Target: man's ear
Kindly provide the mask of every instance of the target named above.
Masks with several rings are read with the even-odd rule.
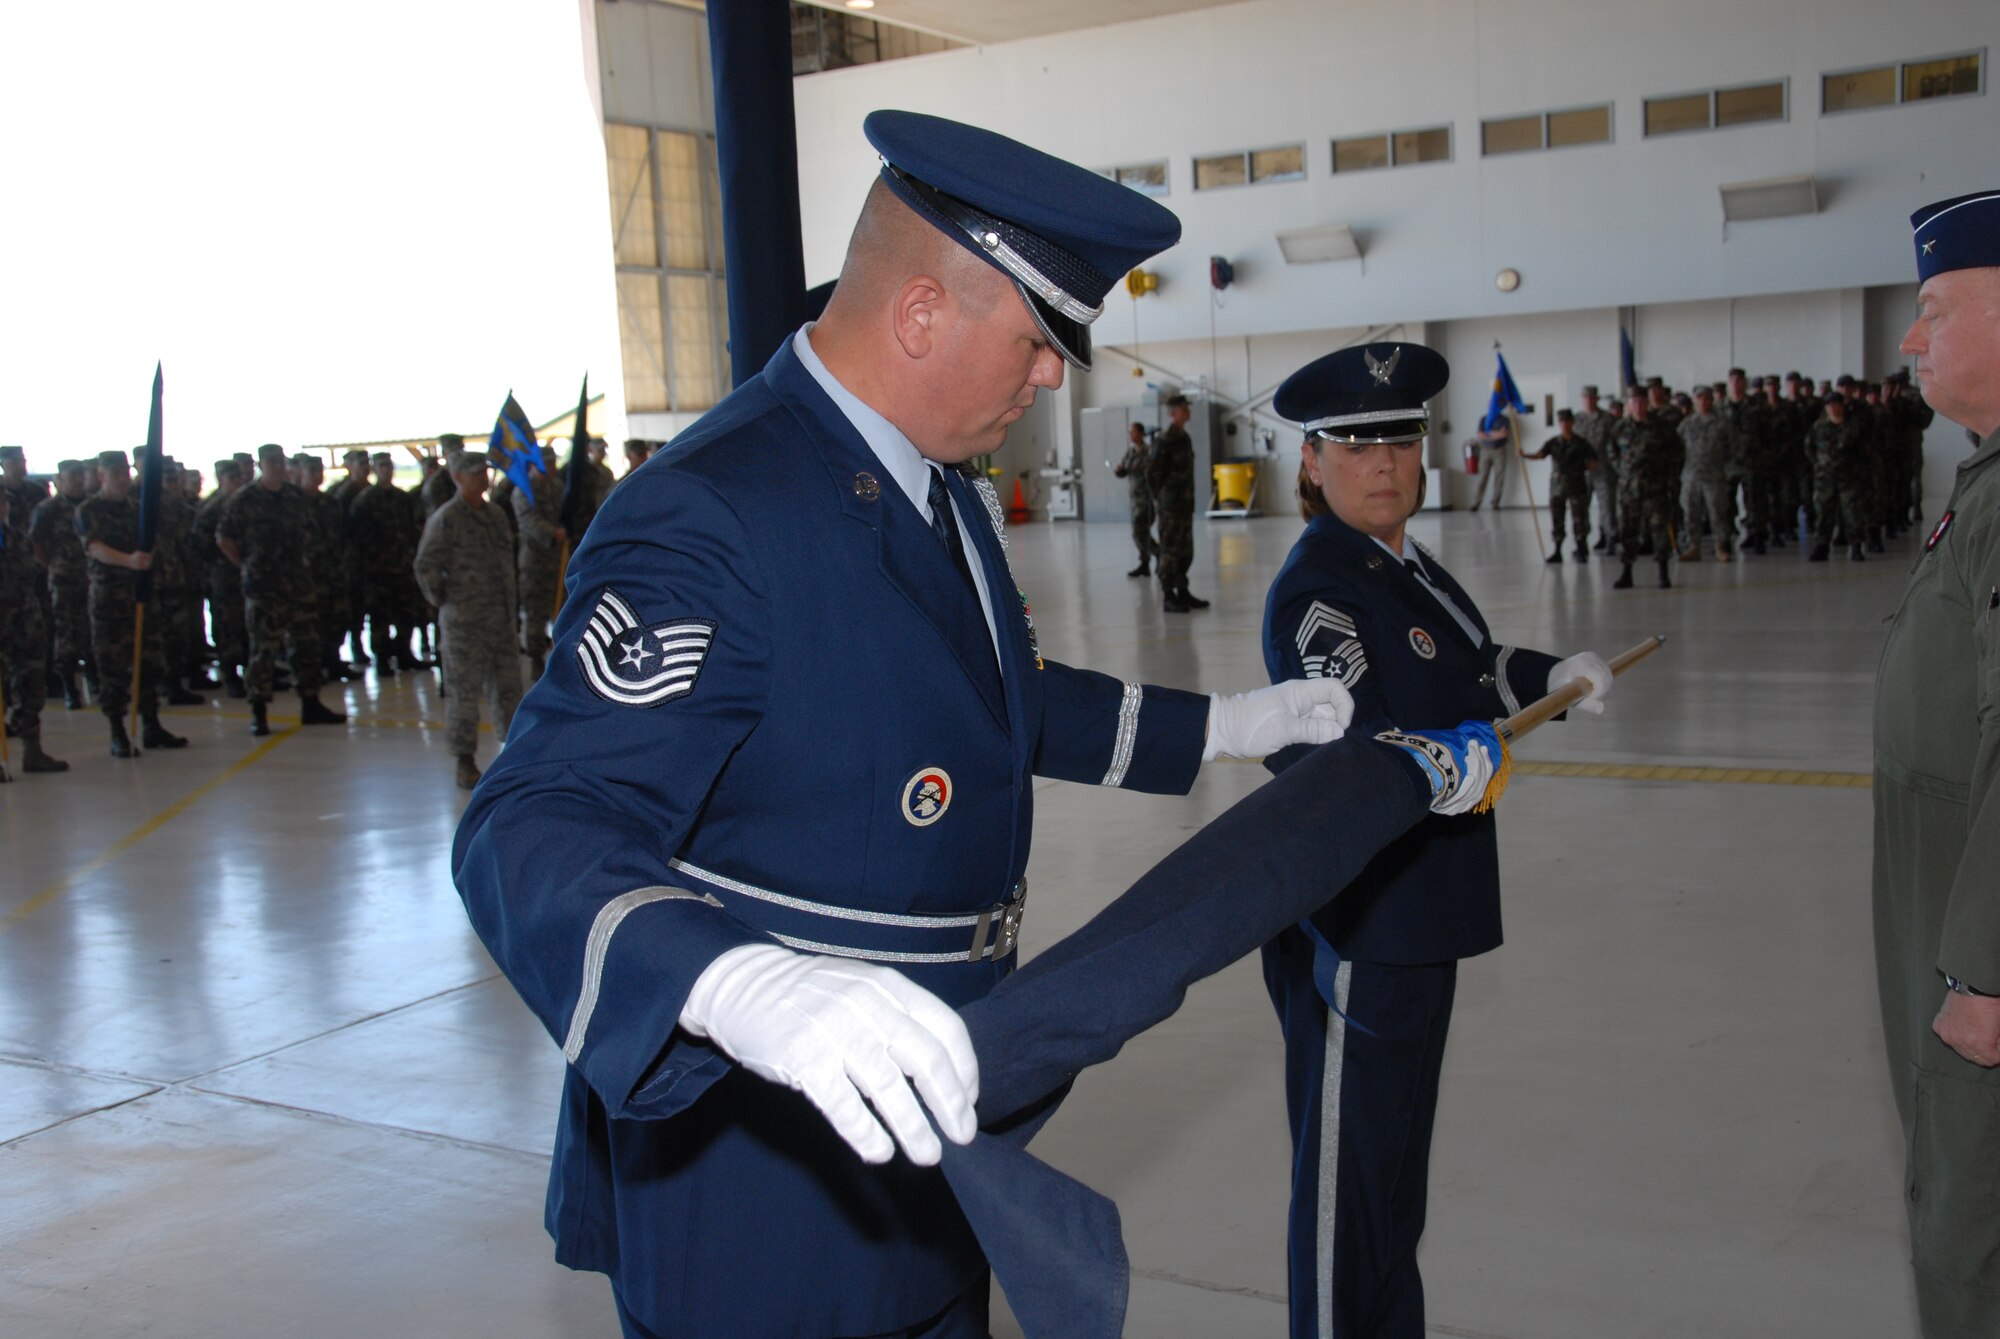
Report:
[[[906,356],[914,360],[928,356],[935,344],[946,298],[946,292],[941,282],[927,275],[916,275],[906,280],[896,293],[891,315],[892,333]]]

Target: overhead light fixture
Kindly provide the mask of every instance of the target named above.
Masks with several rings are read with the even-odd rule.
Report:
[[[1276,233],[1276,240],[1286,264],[1302,264],[1361,259],[1362,255],[1361,245],[1350,227],[1343,225],[1329,225]]]
[[[1819,206],[1815,179],[1812,174],[1723,185],[1719,187],[1724,223],[1739,222],[1818,213]]]
[[[846,7],[857,10],[865,10],[872,9],[875,4],[875,0],[845,0]]]

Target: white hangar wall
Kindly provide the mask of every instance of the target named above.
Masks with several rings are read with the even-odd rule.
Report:
[[[1617,382],[1617,308],[1634,307],[1638,367],[1682,386],[1739,364],[1752,371],[1879,374],[1901,364],[1893,346],[1914,307],[1907,216],[1921,202],[1994,184],[2000,103],[1985,94],[1833,115],[1819,112],[1823,73],[1976,50],[2000,47],[2000,8],[1986,0],[1678,0],[1601,0],[1586,7],[1554,0],[1255,0],[1240,5],[825,73],[796,84],[808,280],[832,278],[876,160],[859,129],[866,112],[891,105],[973,120],[1093,167],[1164,159],[1184,241],[1154,264],[1163,286],[1139,306],[1140,357],[1241,398],[1362,328],[1427,329],[1457,371],[1443,414],[1458,437],[1483,406],[1495,339],[1519,378],[1572,395],[1583,382]],[[1646,97],[1786,79],[1788,116],[1777,122],[1648,139],[1642,133]],[[1132,342],[1132,300],[1115,291],[1099,329],[1100,370],[1055,396],[1047,449],[1065,449],[1078,407],[1136,402],[1146,386],[1113,351]],[[1481,119],[1611,103],[1613,143],[1481,158]],[[1450,124],[1452,160],[1362,173],[1330,171],[1332,138]],[[1805,173],[1819,182],[1820,213],[1723,227],[1719,185]],[[1304,142],[1306,179],[1195,192],[1195,156]],[[1365,261],[1288,267],[1277,253],[1275,232],[1324,224],[1348,224],[1363,239]],[[1928,452],[1929,495],[1941,497],[1964,443],[1941,422]],[[1233,261],[1238,281],[1212,319],[1206,272],[1210,254]],[[1502,294],[1493,281],[1502,267],[1522,274],[1518,290]],[[1433,464],[1456,455],[1440,437]]]

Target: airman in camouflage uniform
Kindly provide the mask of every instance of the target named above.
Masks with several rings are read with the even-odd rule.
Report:
[[[1836,525],[1848,544],[1852,561],[1864,560],[1862,514],[1866,504],[1862,485],[1867,466],[1863,427],[1851,413],[1848,401],[1837,392],[1826,399],[1823,415],[1813,426],[1811,438],[1814,464],[1814,502],[1818,523],[1815,546],[1809,557],[1811,561],[1827,561]]]
[[[1685,561],[1700,561],[1701,535],[1704,521],[1714,530],[1717,560],[1731,561],[1735,518],[1733,477],[1740,477],[1734,467],[1740,440],[1734,425],[1715,410],[1712,389],[1706,385],[1696,387],[1693,412],[1682,419],[1676,430],[1683,446],[1684,462],[1681,475],[1682,509],[1685,527],[1679,557]]]
[[[13,526],[17,532],[25,536],[29,530],[33,512],[51,493],[46,483],[28,479],[24,450],[18,446],[0,447],[0,505],[0,519]],[[37,581],[36,594],[45,641],[52,621],[52,613],[45,583]],[[44,645],[45,673],[53,668],[49,647]]]
[[[167,731],[158,718],[157,688],[165,673],[159,621],[147,618],[140,647],[138,683],[133,685],[135,613],[138,577],[153,567],[153,553],[140,550],[140,507],[124,452],[111,449],[98,455],[99,492],[84,499],[76,508],[74,522],[89,564],[89,606],[93,651],[100,683],[99,704],[109,723],[112,757],[125,758],[137,756],[124,722],[135,691],[143,727],[142,744],[149,748],[183,748],[188,741]]]
[[[299,487],[313,510],[314,521],[306,551],[307,578],[314,598],[315,624],[320,644],[323,680],[347,680],[354,675],[340,658],[338,645],[347,621],[346,521],[339,502],[323,491],[324,464],[317,456],[302,452],[292,457]]]
[[[147,618],[160,618],[166,675],[163,683],[165,701],[171,705],[201,705],[205,699],[185,686],[198,670],[194,652],[195,631],[189,615],[188,593],[205,574],[196,570],[192,544],[192,530],[197,511],[186,501],[179,464],[169,459],[161,461],[161,490],[154,564],[154,599]]]
[[[1157,545],[1153,535],[1154,502],[1145,477],[1149,453],[1143,424],[1134,422],[1129,425],[1128,450],[1113,470],[1115,477],[1128,478],[1132,536],[1139,553],[1139,564],[1127,574],[1131,577],[1148,577]]]
[[[1573,558],[1579,563],[1588,562],[1589,514],[1592,476],[1601,469],[1595,447],[1574,430],[1575,416],[1568,407],[1557,411],[1558,435],[1546,440],[1539,451],[1523,454],[1523,459],[1552,459],[1550,501],[1553,549],[1546,561],[1551,564],[1561,564],[1565,510],[1569,515],[1574,542]]]
[[[389,452],[374,454],[374,483],[355,497],[350,514],[352,540],[357,553],[371,648],[378,674],[393,675],[399,669],[426,668],[411,646],[411,636],[424,612],[412,569],[417,543],[423,525],[420,500],[394,485],[395,461]]]
[[[215,657],[229,698],[241,699],[247,694],[240,670],[248,659],[247,633],[239,572],[221,554],[216,544],[217,530],[225,508],[247,480],[240,463],[232,458],[214,462],[218,487],[198,508],[192,530],[192,542],[203,563]]]
[[[553,448],[541,446],[542,473],[531,479],[532,492],[515,488],[510,499],[518,542],[518,585],[523,648],[531,662],[531,678],[540,679],[551,642],[549,632],[565,549],[570,539],[561,523],[562,485]]]
[[[446,745],[455,760],[457,785],[469,790],[481,776],[474,760],[482,695],[488,700],[496,734],[503,743],[522,693],[517,638],[518,597],[514,540],[501,510],[484,496],[488,480],[486,459],[474,452],[461,452],[452,458],[450,469],[461,491],[428,519],[413,568],[426,597],[439,607],[445,680],[448,684]]]
[[[346,639],[348,643],[344,661],[361,666],[371,662],[364,645],[364,609],[359,558],[354,542],[352,513],[355,500],[369,485],[369,456],[364,450],[348,449],[341,457],[345,475],[326,490],[341,507],[346,567],[345,621],[332,640]]]
[[[1923,396],[1912,388],[1908,371],[1897,371],[1885,379],[1885,404],[1898,433],[1908,491],[1899,501],[1905,521],[1920,523],[1924,520],[1922,506],[1923,437],[1936,415]]]
[[[0,686],[6,701],[5,729],[10,740],[19,747],[20,766],[25,773],[48,773],[66,771],[68,764],[51,757],[41,749],[40,718],[47,691],[45,653],[48,639],[39,597],[44,584],[26,528],[16,528],[0,514]],[[11,779],[5,771],[0,771],[0,782]]]
[[[1747,376],[1743,368],[1730,368],[1727,379],[1727,393],[1714,408],[1717,416],[1727,425],[1729,458],[1726,471],[1733,518],[1739,514],[1743,520],[1743,548],[1760,555],[1766,553],[1774,508],[1766,493],[1770,475],[1765,465],[1763,426],[1764,404],[1761,396],[1748,395]],[[1732,528],[1730,546],[1733,550],[1735,536]]]
[[[1193,517],[1196,500],[1195,460],[1192,440],[1184,428],[1192,414],[1186,397],[1174,394],[1168,401],[1170,425],[1156,435],[1146,470],[1147,483],[1157,505],[1159,532],[1157,570],[1164,594],[1164,610],[1173,614],[1208,607],[1209,602],[1191,595],[1186,578],[1193,555]]]
[[[1650,415],[1645,390],[1635,387],[1628,393],[1627,408],[1615,440],[1620,469],[1618,510],[1621,526],[1620,557],[1625,567],[1613,588],[1624,589],[1633,586],[1632,566],[1642,551],[1642,540],[1648,541],[1658,564],[1660,588],[1671,588],[1668,565],[1673,549],[1670,530],[1678,436],[1665,420]]]
[[[246,680],[253,716],[252,735],[269,734],[268,711],[279,654],[287,655],[301,703],[301,725],[345,724],[345,716],[325,708],[318,699],[323,664],[318,640],[316,598],[306,560],[317,526],[317,509],[300,488],[286,480],[287,458],[282,447],[270,443],[260,449],[258,481],[237,491],[223,511],[216,535],[221,552],[240,568],[250,652]]]
[[[1616,512],[1617,470],[1610,453],[1617,418],[1600,407],[1599,390],[1594,384],[1582,387],[1583,411],[1574,416],[1575,433],[1590,444],[1598,460],[1598,467],[1589,476],[1597,513],[1598,537],[1594,550],[1604,552],[1618,532]]]
[[[29,538],[46,573],[52,614],[50,632],[55,666],[67,709],[78,709],[84,700],[77,680],[81,671],[95,688],[88,603],[89,581],[88,566],[74,522],[75,510],[85,496],[89,465],[71,458],[58,463],[57,492],[36,507],[29,524]]]

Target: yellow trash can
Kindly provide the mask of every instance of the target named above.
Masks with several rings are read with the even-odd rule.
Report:
[[[1254,495],[1256,480],[1256,462],[1217,463],[1213,468],[1216,509],[1242,510],[1248,508]]]

